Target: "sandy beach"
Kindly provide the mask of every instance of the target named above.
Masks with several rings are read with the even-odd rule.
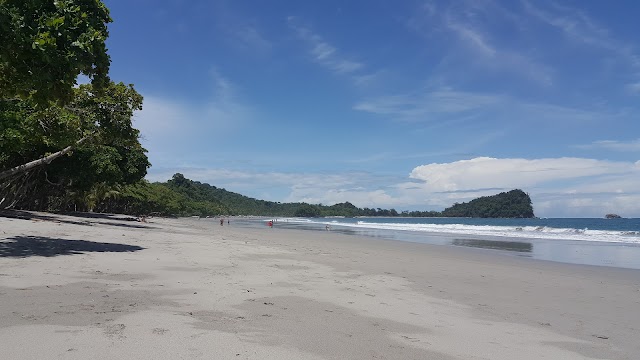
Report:
[[[235,228],[234,221],[221,227],[215,219],[151,219],[145,224],[118,216],[81,217],[22,212],[22,218],[0,217],[0,353],[4,359],[510,359],[637,359],[640,355],[640,271],[636,270],[556,263],[501,255],[482,250],[382,240],[324,232],[272,229]]]

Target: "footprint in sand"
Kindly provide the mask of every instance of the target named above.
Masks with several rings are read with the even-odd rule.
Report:
[[[124,329],[127,327],[123,324],[113,324],[115,325],[110,325],[106,327],[105,332],[106,335],[110,337],[114,337],[125,338],[124,333]]]
[[[416,338],[413,338],[408,336],[402,335],[401,337],[408,340],[412,342],[420,342],[420,340]]]
[[[152,331],[153,334],[159,335],[163,335],[170,330],[162,328],[154,328]]]

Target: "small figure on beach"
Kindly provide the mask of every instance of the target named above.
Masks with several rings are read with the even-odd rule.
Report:
[[[220,226],[223,226],[224,224],[224,220],[222,217],[220,220]]]
[[[273,221],[270,220],[267,224],[271,229],[273,226]]]
[[[327,224],[325,227],[326,231],[329,231],[330,229],[330,225]]]

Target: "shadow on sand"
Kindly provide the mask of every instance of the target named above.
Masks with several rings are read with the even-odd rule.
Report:
[[[21,258],[35,256],[52,257],[62,255],[73,255],[82,254],[86,252],[132,252],[145,249],[139,246],[125,244],[111,243],[104,243],[81,240],[70,240],[54,238],[33,236],[16,236],[0,241],[0,258],[8,257]]]
[[[62,223],[78,225],[89,225],[96,224],[121,227],[147,229],[156,227],[132,223],[138,220],[134,217],[125,215],[93,213],[71,213],[55,214],[39,213],[21,210],[0,210],[0,217],[11,218],[25,220],[34,220],[58,222]],[[82,219],[101,219],[109,221],[85,220]]]

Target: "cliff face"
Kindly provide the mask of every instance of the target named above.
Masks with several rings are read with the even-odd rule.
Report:
[[[466,203],[456,204],[446,209],[442,213],[443,216],[452,217],[470,217],[493,218],[530,218],[535,217],[530,197],[526,193],[518,189],[517,189],[491,196],[481,197]]]

